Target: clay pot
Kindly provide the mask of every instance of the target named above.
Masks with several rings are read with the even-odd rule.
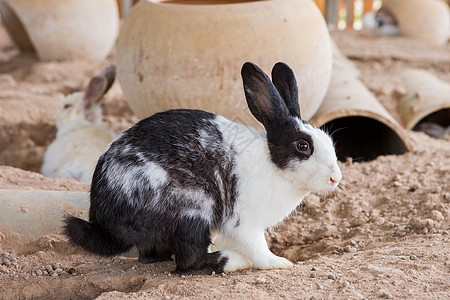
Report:
[[[426,42],[432,45],[441,46],[445,45],[449,37],[450,15],[448,4],[441,0],[383,0],[383,6],[389,9],[395,16],[400,27],[402,34],[409,37]]]
[[[409,69],[404,71],[400,74],[406,89],[406,93],[399,104],[398,110],[407,129],[415,130],[420,123],[425,122],[432,122],[445,127],[450,126],[450,84],[441,80],[430,73],[426,71],[420,70]]]
[[[119,26],[118,6],[115,0],[42,0],[38,1],[32,0],[0,0],[0,10],[5,26],[11,37],[22,51],[34,51],[41,60],[66,59],[75,59],[102,60],[108,55],[115,43],[118,34]]]
[[[245,61],[253,61],[269,75],[274,64],[279,61],[284,61],[293,69],[297,76],[303,118],[309,119],[319,107],[328,86],[331,73],[331,52],[329,36],[326,25],[320,12],[313,2],[309,0],[240,1],[236,0],[226,1],[197,1],[169,1],[165,3],[149,0],[136,4],[125,19],[118,41],[117,60],[118,78],[130,107],[141,119],[156,112],[174,108],[189,108],[204,109],[243,123],[258,126],[256,121],[247,109],[240,72],[242,66]]]
[[[359,72],[356,68],[346,57],[342,55],[336,46],[333,57],[333,71],[329,88],[321,106],[310,122],[314,125],[330,132],[336,144],[336,152],[339,160],[344,161],[350,156],[353,160],[364,161],[375,159],[378,155],[403,154],[411,149],[403,128],[398,123],[363,84],[358,78]]]

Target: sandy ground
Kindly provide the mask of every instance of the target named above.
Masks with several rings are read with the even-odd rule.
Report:
[[[382,156],[371,162],[353,162],[341,163],[345,192],[331,195],[309,195],[302,206],[281,226],[267,232],[267,239],[273,251],[296,262],[294,269],[265,271],[249,270],[229,274],[198,276],[172,274],[175,266],[172,262],[143,265],[132,257],[98,258],[71,247],[63,236],[57,235],[39,237],[26,245],[7,248],[4,234],[0,233],[0,298],[1,299],[214,299],[379,299],[450,299],[450,209],[450,142],[430,138],[423,133],[407,132],[414,150],[401,156]],[[105,62],[95,63],[80,61],[58,62],[39,62],[33,57],[20,55],[0,26],[0,166],[0,189],[31,189],[87,191],[89,187],[72,180],[46,178],[34,172],[39,170],[43,153],[55,134],[54,121],[64,94],[83,88],[91,76],[103,67],[114,61],[114,52]],[[356,32],[333,32],[333,36],[343,53],[353,60],[362,73],[361,79],[395,118],[400,121],[396,108],[396,94],[403,89],[396,73],[404,67],[422,67],[450,83],[450,44],[443,48],[435,48],[403,38],[386,39],[369,37]],[[104,100],[105,120],[118,132],[137,121],[124,100],[119,85],[115,84]]]

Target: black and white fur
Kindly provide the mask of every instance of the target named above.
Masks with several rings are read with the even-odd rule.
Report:
[[[65,232],[71,241],[89,251],[101,255],[113,255],[123,253],[135,245],[139,250],[139,261],[146,263],[169,260],[174,254],[178,272],[192,272],[198,270],[209,272],[233,271],[253,267],[261,269],[289,268],[293,265],[287,259],[274,255],[269,249],[264,236],[265,230],[286,218],[309,192],[324,192],[336,188],[342,177],[331,138],[325,133],[301,120],[297,85],[293,71],[285,63],[277,63],[272,70],[272,82],[265,73],[254,64],[247,62],[241,67],[245,94],[250,112],[265,126],[266,132],[259,132],[250,127],[233,122],[223,117],[199,110],[172,110],[158,113],[135,124],[111,143],[99,160],[92,180],[89,222],[70,216],[65,220]],[[213,235],[227,241],[225,248],[212,253],[208,252]]]

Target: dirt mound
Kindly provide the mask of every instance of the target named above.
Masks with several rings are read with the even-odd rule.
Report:
[[[203,299],[281,298],[324,299],[402,298],[413,299],[449,299],[450,241],[449,231],[450,193],[450,142],[431,138],[422,133],[407,132],[413,146],[413,151],[401,156],[381,156],[370,162],[349,161],[342,164],[344,192],[327,195],[311,195],[306,198],[304,204],[282,225],[269,231],[267,237],[272,250],[276,253],[297,262],[293,269],[267,271],[249,270],[228,274],[204,276],[182,276],[172,273],[176,265],[172,262],[143,265],[131,256],[101,258],[87,254],[69,245],[65,237],[57,235],[40,237],[20,246],[0,249],[0,293],[0,299],[118,299],[178,299],[182,298]],[[0,26],[0,164],[14,166],[33,171],[39,170],[43,153],[55,134],[54,119],[58,113],[60,102],[66,93],[83,88],[91,76],[104,66],[114,61],[114,53],[105,62],[95,63],[81,61],[63,62],[39,62],[34,58],[19,55]],[[416,67],[425,69],[450,83],[450,44],[443,48],[434,48],[403,38],[382,39],[364,36],[356,32],[334,32],[333,36],[344,54],[350,57],[361,71],[361,79],[398,121],[396,96],[403,88],[397,74],[403,67]],[[39,174],[5,166],[0,168],[0,189],[38,189],[87,191],[89,187],[71,180],[45,178]],[[124,101],[120,88],[117,83],[105,99],[105,120],[118,132],[137,121]],[[0,248],[8,235],[0,231]]]

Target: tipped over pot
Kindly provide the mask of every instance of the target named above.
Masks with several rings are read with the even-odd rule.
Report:
[[[336,152],[339,160],[344,161],[350,158],[356,161],[366,161],[374,159],[379,155],[402,154],[411,149],[403,128],[398,123],[363,84],[358,78],[359,73],[355,66],[344,56],[339,52],[338,48],[334,46],[333,71],[329,89],[321,106],[310,122],[315,125],[324,129],[331,133],[336,145]]]
[[[406,92],[398,105],[398,109],[406,128],[417,131],[424,131],[429,135],[436,138],[445,138],[450,137],[450,84],[438,78],[427,71],[414,69],[408,69],[403,71],[400,75],[406,88]]]

